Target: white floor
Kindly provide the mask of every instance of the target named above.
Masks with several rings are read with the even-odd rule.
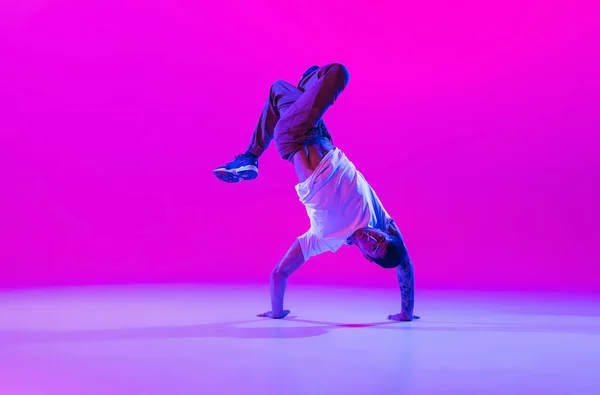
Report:
[[[50,395],[261,394],[407,394],[600,394],[600,299],[551,294],[455,293],[418,292],[417,311],[423,319],[410,323],[389,323],[386,315],[398,312],[399,296],[395,290],[327,289],[290,284],[287,305],[293,311],[288,320],[257,319],[254,314],[268,310],[268,287],[210,286],[197,285],[98,287],[0,291],[0,395]]]

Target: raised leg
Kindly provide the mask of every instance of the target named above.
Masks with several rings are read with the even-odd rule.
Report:
[[[301,96],[303,92],[295,86],[285,81],[277,81],[271,86],[269,96],[263,108],[246,153],[236,156],[235,160],[215,169],[213,172],[217,178],[225,182],[231,183],[235,183],[241,180],[250,180],[255,179],[258,175],[258,159],[269,146],[274,137],[274,130],[280,118],[295,101]]]
[[[305,91],[281,116],[274,129],[274,138],[279,152],[282,158],[287,159],[309,141],[319,138],[325,129],[322,120],[323,115],[335,101],[348,84],[349,80],[349,72],[343,64],[334,63],[320,68],[301,81],[299,88]]]
[[[303,92],[295,86],[285,81],[279,80],[274,83],[271,87],[269,97],[264,106],[248,147],[248,152],[258,157],[260,157],[269,146],[274,137],[274,130],[281,117],[294,102],[301,96]]]
[[[350,76],[345,66],[338,64],[331,64],[320,68],[312,67],[304,74],[297,87],[285,81],[277,81],[271,87],[269,97],[263,108],[246,153],[237,156],[235,160],[214,170],[214,174],[223,181],[232,183],[242,180],[250,180],[258,177],[258,159],[274,140],[280,155],[283,159],[288,159],[306,144],[321,137],[331,139],[323,122],[322,117],[346,86]]]

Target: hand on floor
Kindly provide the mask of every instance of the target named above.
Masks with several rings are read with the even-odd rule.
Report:
[[[407,322],[409,321],[421,319],[419,318],[421,317],[414,315],[412,317],[399,313],[401,314],[390,315],[388,316],[388,320],[399,321]]]
[[[272,311],[270,311],[260,314],[257,315],[257,317],[265,317],[273,319],[281,319],[286,317],[290,312],[290,310],[283,310],[283,315],[279,316],[273,316],[273,315]]]

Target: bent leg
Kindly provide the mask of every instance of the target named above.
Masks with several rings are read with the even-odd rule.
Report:
[[[228,183],[235,183],[241,180],[250,180],[255,179],[258,175],[258,159],[268,147],[274,136],[274,129],[281,116],[294,102],[302,93],[298,88],[284,81],[277,81],[271,87],[269,97],[265,104],[257,125],[252,136],[251,141],[245,153],[236,156],[235,160],[217,168],[213,172],[218,179]]]
[[[302,91],[295,86],[285,81],[279,81],[275,82],[271,87],[269,97],[264,106],[248,147],[248,151],[259,158],[268,147],[274,136],[274,130],[282,114],[302,95]]]
[[[336,63],[321,67],[300,83],[300,89],[305,90],[281,117],[275,127],[274,133],[278,141],[278,148],[283,157],[289,156],[297,147],[298,143],[309,140],[319,127],[323,116],[328,109],[333,104],[349,82],[349,72],[344,65]]]

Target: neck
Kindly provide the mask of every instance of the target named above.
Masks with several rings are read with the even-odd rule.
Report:
[[[352,245],[356,244],[356,238],[355,234],[353,234],[347,239]]]

